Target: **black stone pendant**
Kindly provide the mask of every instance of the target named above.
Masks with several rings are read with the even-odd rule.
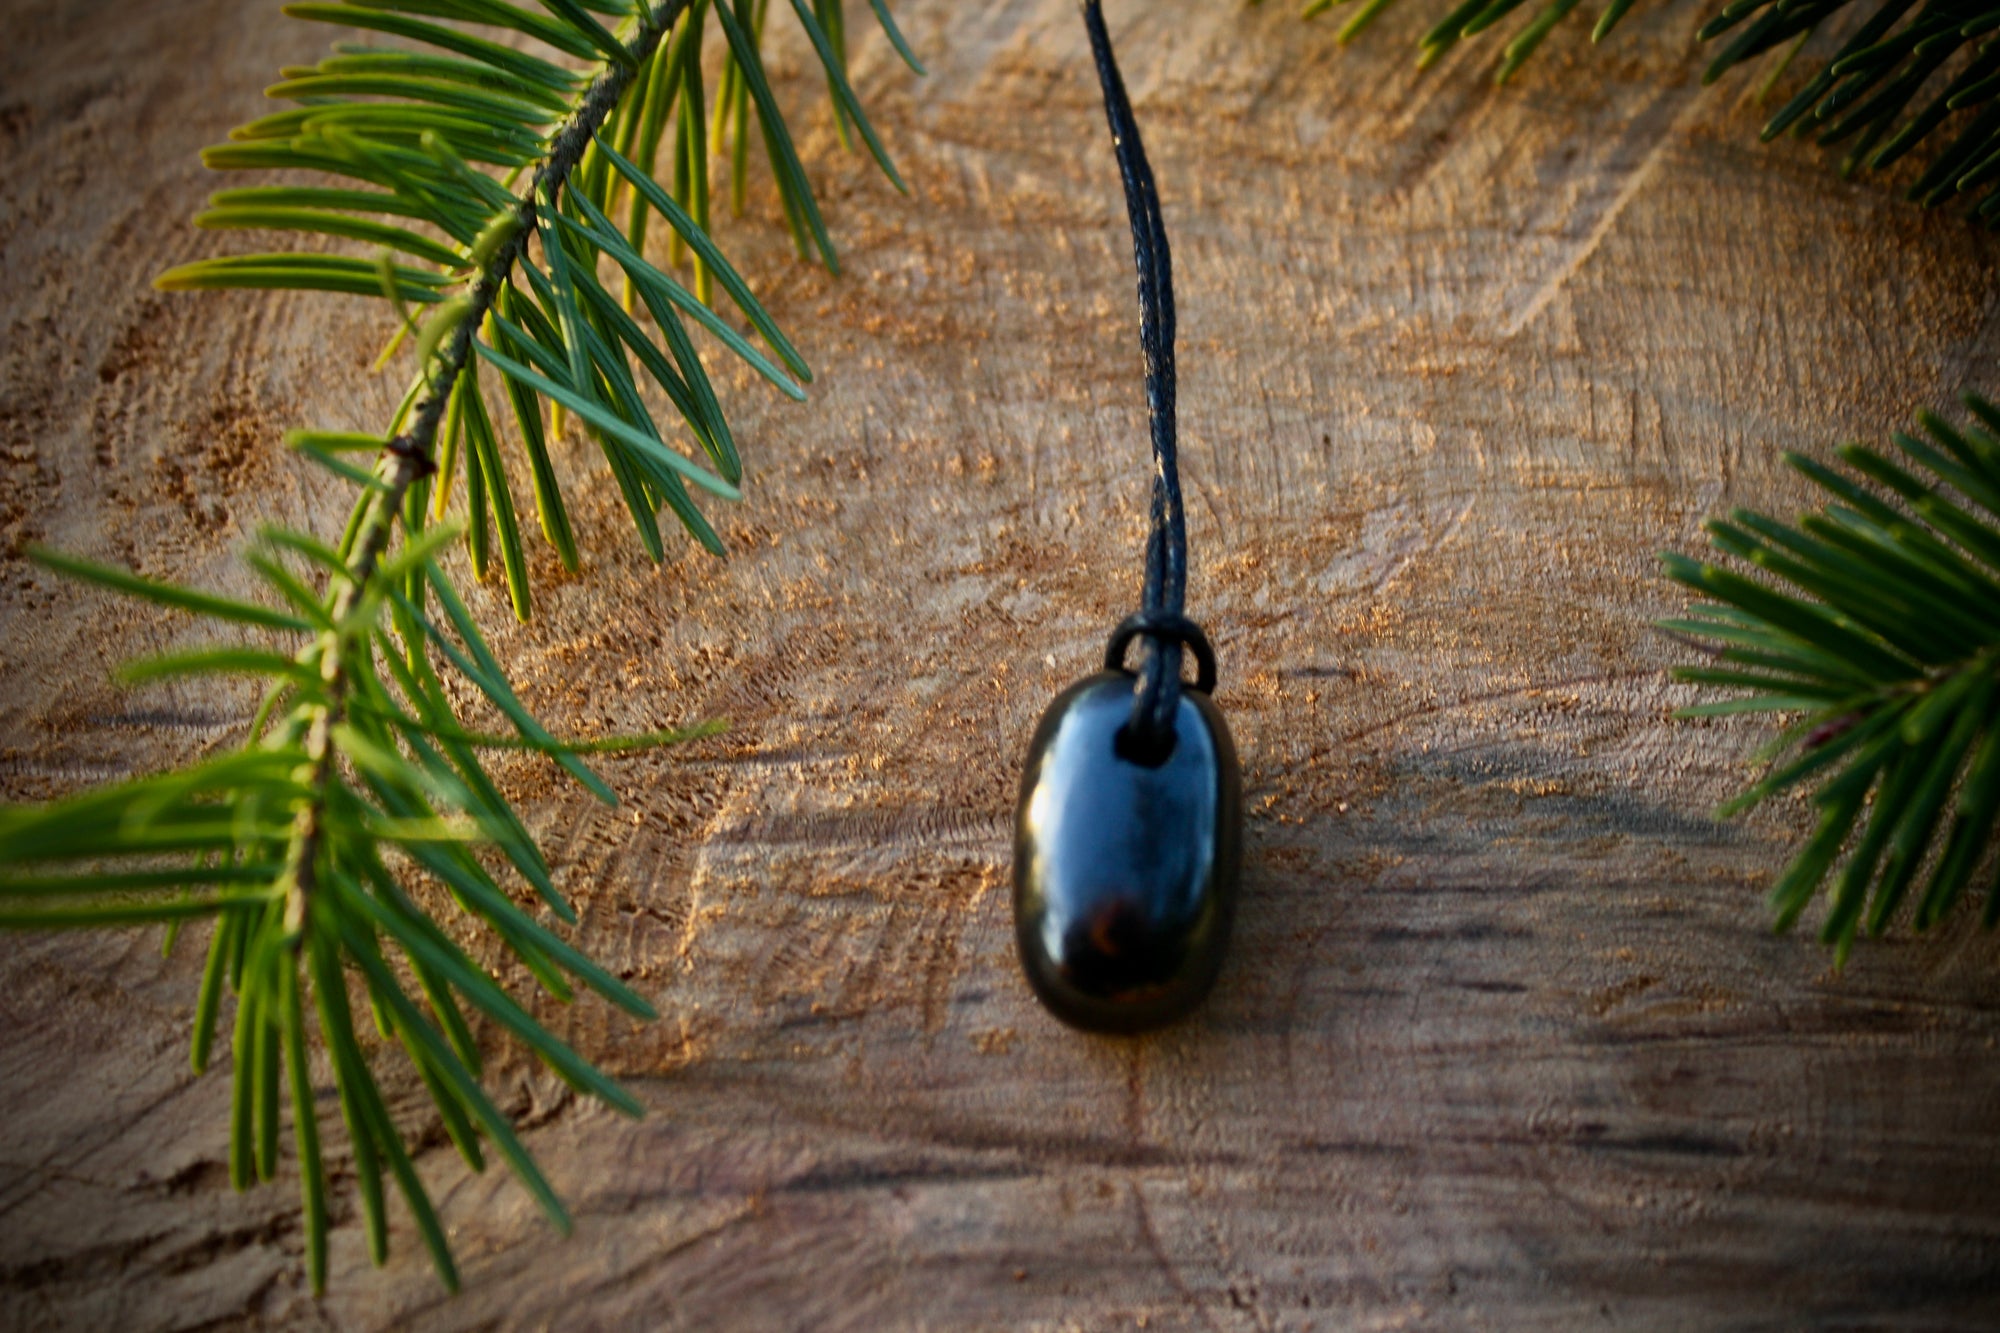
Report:
[[[1240,782],[1237,757],[1225,722],[1203,687],[1182,688],[1171,752],[1150,766],[1125,755],[1119,734],[1133,718],[1133,676],[1121,670],[1106,670],[1072,685],[1049,706],[1033,738],[1026,763],[1015,826],[1014,897],[1017,944],[1026,976],[1045,1007],[1067,1024],[1096,1032],[1134,1032],[1160,1026],[1184,1015],[1208,993],[1220,969],[1233,918],[1241,847]],[[1206,685],[1213,682],[1212,659],[1204,661]]]
[[[1216,681],[1214,654],[1200,628],[1183,615],[1188,570],[1175,426],[1174,302],[1170,251],[1156,187],[1098,1],[1082,2],[1133,233],[1154,469],[1142,608],[1112,634],[1103,672],[1074,684],[1050,705],[1031,742],[1016,816],[1014,878],[1017,946],[1026,976],[1044,1005],[1066,1023],[1092,1031],[1133,1032],[1163,1025],[1185,1014],[1209,992],[1219,972],[1232,922],[1241,849],[1240,778],[1229,731],[1210,698]],[[1140,635],[1154,645],[1136,677],[1123,669],[1125,648]],[[1193,650],[1198,678],[1182,686],[1179,647]]]

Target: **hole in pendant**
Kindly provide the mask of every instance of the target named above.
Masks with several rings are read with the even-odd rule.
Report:
[[[1145,768],[1157,768],[1167,762],[1177,747],[1177,734],[1170,729],[1164,736],[1148,737],[1142,735],[1132,722],[1128,721],[1114,735],[1114,751],[1121,759]]]

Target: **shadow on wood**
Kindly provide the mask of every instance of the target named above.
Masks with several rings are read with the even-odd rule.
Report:
[[[821,374],[803,409],[718,366],[750,472],[747,501],[719,517],[729,561],[680,548],[648,567],[582,441],[564,447],[588,569],[570,579],[542,552],[537,623],[495,632],[528,701],[558,729],[647,729],[725,715],[726,736],[605,766],[628,800],[605,811],[524,761],[503,770],[583,914],[576,938],[659,1002],[664,1020],[639,1028],[590,1003],[544,1016],[655,1108],[636,1125],[578,1101],[490,1033],[498,1092],[580,1223],[557,1244],[510,1180],[466,1175],[409,1079],[391,1087],[459,1252],[469,1290],[446,1300],[400,1212],[388,1269],[369,1272],[338,1140],[331,1294],[305,1297],[293,1189],[227,1190],[224,1080],[185,1073],[194,963],[138,936],[9,940],[0,962],[0,1322],[15,1327],[1044,1327],[1259,1328],[1991,1324],[2000,1261],[2000,1025],[1993,940],[1963,928],[1865,946],[1841,976],[1810,938],[1771,938],[1761,893],[1803,826],[1795,809],[1726,828],[1707,821],[1760,737],[1753,723],[1673,724],[1672,645],[1646,627],[1681,604],[1652,563],[1723,505],[1801,503],[1777,452],[1888,431],[1994,365],[1993,239],[1836,177],[1809,147],[1755,144],[1742,81],[1698,89],[1680,9],[1638,18],[1596,53],[1569,27],[1503,92],[1486,85],[1491,42],[1416,74],[1417,5],[1350,51],[1276,7],[1123,5],[1112,14],[1176,240],[1195,614],[1216,637],[1252,822],[1237,951],[1211,1004],[1186,1026],[1138,1043],[1081,1038],[1050,1023],[1016,976],[1005,888],[1015,770],[1034,718],[1136,598],[1144,452],[1123,216],[1070,4],[899,4],[933,76],[913,83],[876,36],[858,41],[855,76],[917,196],[903,201],[838,146],[801,49],[774,60],[849,271],[835,281],[790,260],[768,186],[721,237]],[[230,743],[250,701],[216,686],[116,692],[110,664],[184,641],[186,626],[52,580],[17,557],[27,539],[221,588],[245,586],[230,554],[266,519],[327,531],[335,495],[277,448],[285,425],[378,429],[394,390],[366,372],[381,331],[341,300],[262,294],[164,300],[144,278],[213,244],[181,223],[209,187],[195,158],[326,36],[241,0],[115,7],[11,5],[0,63],[0,254],[0,475],[0,743],[9,794],[35,797]]]

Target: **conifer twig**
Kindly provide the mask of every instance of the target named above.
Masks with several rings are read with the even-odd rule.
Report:
[[[469,304],[429,371],[426,391],[409,430],[386,444],[377,470],[384,485],[368,497],[368,513],[353,548],[348,577],[333,601],[330,614],[337,626],[344,626],[356,611],[390,543],[409,488],[419,478],[435,470],[436,434],[453,390],[471,358],[474,330],[483,324],[528,242],[538,196],[559,197],[570,175],[639,70],[644,67],[689,0],[665,0],[653,6],[642,2],[637,28],[627,47],[629,59],[611,61],[550,143],[549,152],[515,207],[511,232],[478,272],[471,289]],[[348,679],[339,646],[345,636],[337,635],[322,661],[327,700],[311,724],[304,747],[313,769],[309,784],[314,797],[300,809],[292,853],[288,857],[290,892],[286,918],[288,933],[301,932],[312,893],[327,781],[335,757],[330,741],[332,727],[344,718]]]
[[[692,487],[733,500],[742,471],[732,433],[684,316],[793,398],[811,370],[704,230],[707,160],[680,156],[671,194],[652,174],[666,121],[704,118],[699,52],[710,11],[723,20],[735,89],[754,97],[788,216],[809,221],[830,267],[834,253],[766,82],[750,0],[540,0],[541,13],[508,0],[300,0],[288,13],[415,42],[419,48],[350,45],[268,90],[296,107],[261,117],[203,155],[213,169],[330,173],[339,185],[270,184],[218,192],[199,225],[342,237],[386,247],[374,261],[313,249],[198,260],[155,279],[162,290],[293,288],[385,297],[401,318],[387,358],[413,332],[417,378],[382,435],[295,430],[286,442],[362,490],[339,544],[272,527],[246,560],[281,607],[204,593],[44,551],[37,558],[57,571],[215,623],[300,639],[293,652],[258,642],[207,646],[127,666],[132,684],[174,674],[248,674],[269,684],[242,750],[40,806],[0,807],[0,928],[167,924],[214,921],[196,1004],[191,1064],[206,1068],[232,991],[229,1179],[239,1190],[277,1171],[281,1098],[289,1094],[300,1176],[307,1271],[315,1292],[325,1283],[329,1207],[308,1041],[315,1016],[348,1133],[370,1257],[386,1256],[383,1174],[395,1179],[444,1283],[459,1281],[445,1233],[361,1046],[347,992],[358,980],[384,1044],[401,1046],[430,1093],[446,1134],[475,1171],[497,1150],[559,1230],[570,1222],[553,1189],[479,1082],[481,1053],[465,1008],[510,1031],[569,1085],[633,1116],[645,1107],[550,1032],[407,891],[404,880],[423,871],[560,1003],[584,985],[640,1019],[655,1016],[650,1003],[516,903],[495,875],[503,863],[565,923],[577,921],[544,856],[479,759],[493,747],[536,750],[605,802],[616,798],[583,755],[693,739],[714,727],[572,743],[556,740],[525,710],[437,557],[461,525],[425,527],[463,479],[465,541],[475,577],[499,554],[516,615],[531,613],[521,533],[478,362],[498,374],[530,469],[541,532],[572,569],[577,549],[549,453],[543,408],[571,413],[600,445],[650,556],[662,557],[661,508],[712,551],[722,542],[692,499]],[[830,94],[893,182],[897,178],[848,85],[837,0],[794,9],[827,69]],[[648,216],[658,216],[697,258],[696,288],[723,290],[770,349],[770,356],[642,253]],[[466,727],[439,672],[450,669],[512,723],[514,738]],[[641,376],[668,397],[712,471],[671,444],[639,391]],[[613,298],[598,272],[608,262],[625,274],[627,300]],[[489,26],[527,36],[536,49],[480,35]],[[369,472],[343,460],[363,449],[379,455]],[[631,314],[635,295],[655,327],[649,335]]]
[[[1714,546],[1749,570],[1668,553],[1662,557],[1668,576],[1708,599],[1661,627],[1711,648],[1711,661],[1677,670],[1677,679],[1732,692],[1682,711],[1691,718],[1755,712],[1789,717],[1760,757],[1769,769],[1721,811],[1733,815],[1786,792],[1805,789],[1818,816],[1815,831],[1774,885],[1770,897],[1779,928],[1792,926],[1825,887],[1829,906],[1820,934],[1843,962],[1861,930],[1880,935],[1909,900],[1918,930],[1939,922],[1967,893],[2000,825],[2000,408],[1968,394],[1969,424],[1920,413],[1919,432],[1894,434],[1894,454],[1854,443],[1837,451],[1845,469],[1794,454],[1786,460],[1826,494],[1828,505],[1789,524],[1743,509],[1707,524]],[[1988,880],[1984,924],[2000,924],[2000,879]]]

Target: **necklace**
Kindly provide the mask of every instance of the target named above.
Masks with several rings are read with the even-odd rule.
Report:
[[[1024,972],[1039,999],[1062,1021],[1093,1031],[1134,1032],[1162,1025],[1184,1015],[1206,995],[1220,970],[1233,914],[1241,841],[1239,768],[1226,723],[1210,698],[1216,681],[1215,655],[1203,631],[1183,613],[1187,572],[1186,541],[1176,455],[1174,313],[1170,252],[1155,185],[1097,0],[1082,3],[1124,190],[1134,241],[1154,473],[1141,609],[1111,633],[1102,670],[1070,686],[1050,704],[1030,742],[1015,822],[1014,903],[1017,943]],[[1185,685],[1180,675],[1184,650],[1195,657],[1196,679]],[[1124,662],[1135,639],[1141,644],[1136,672]]]

